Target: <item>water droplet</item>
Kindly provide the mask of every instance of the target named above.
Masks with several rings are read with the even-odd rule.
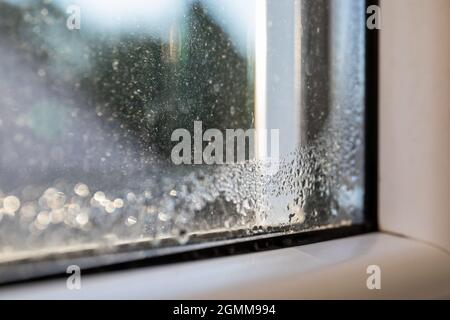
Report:
[[[94,194],[94,198],[97,202],[101,203],[102,201],[106,199],[106,198],[105,194],[101,191],[99,191]]]
[[[119,199],[115,199],[113,203],[115,208],[120,209],[121,207],[122,209],[124,205],[124,201],[122,199],[118,198]]]
[[[126,221],[125,224],[130,227],[131,226],[135,225],[137,222],[137,218],[133,216],[129,216]]]
[[[74,190],[75,194],[81,197],[85,197],[89,196],[90,192],[88,186],[82,183],[77,183],[79,184],[75,185]]]
[[[21,204],[20,199],[14,196],[7,196],[3,201],[3,205],[5,213],[12,215],[14,215],[16,211],[20,208]]]
[[[175,190],[171,190],[169,193],[170,196],[175,197],[177,196],[177,191]]]
[[[289,222],[293,224],[302,224],[305,220],[305,214],[302,208],[298,205],[293,205],[291,209],[291,212],[289,216]]]
[[[180,229],[178,232],[178,236],[177,234],[176,238],[178,242],[178,243],[182,245],[187,243],[189,240],[190,236],[186,229]]]
[[[81,226],[85,226],[89,221],[89,216],[86,212],[82,212],[78,214],[75,219],[77,223]]]
[[[114,71],[118,71],[119,67],[119,62],[118,60],[114,60],[112,63],[112,67]]]

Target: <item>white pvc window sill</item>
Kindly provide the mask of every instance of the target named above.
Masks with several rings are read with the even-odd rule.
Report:
[[[82,290],[67,290],[65,278],[6,287],[0,289],[0,299],[179,299],[265,299],[354,298],[359,299],[388,298],[450,298],[450,256],[446,253],[426,244],[411,240],[381,233],[374,233],[365,235],[278,250],[191,262],[82,276]],[[366,285],[367,275],[366,270],[369,265],[378,265],[381,269],[381,290],[369,290]]]

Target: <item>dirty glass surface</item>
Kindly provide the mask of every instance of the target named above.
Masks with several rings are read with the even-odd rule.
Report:
[[[56,0],[0,0],[0,263],[87,249],[101,250],[132,242],[146,243],[149,248],[186,245],[194,242],[230,239],[277,232],[301,232],[363,223],[364,168],[364,1],[326,0],[183,0],[74,1]],[[194,121],[201,121],[203,130],[214,128],[225,135],[227,129],[254,129],[258,137],[256,145],[249,144],[243,160],[222,164],[175,164],[172,158],[174,129],[184,128],[194,137]],[[269,170],[263,151],[279,143],[277,170]],[[266,129],[279,129],[279,139],[268,142],[272,136],[259,135]],[[199,142],[203,150],[216,138]]]

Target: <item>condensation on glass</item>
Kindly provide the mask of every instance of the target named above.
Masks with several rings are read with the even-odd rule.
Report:
[[[329,0],[107,0],[0,0],[0,262],[91,248],[101,250],[132,242],[148,243],[148,249],[212,240],[230,239],[277,232],[301,232],[363,223],[364,167],[364,16],[364,1]],[[257,151],[255,158],[240,163],[219,165],[175,165],[171,162],[172,132],[179,127],[193,132],[194,121],[202,121],[203,128],[230,129],[279,129],[280,161],[278,173],[269,173]],[[79,29],[68,28],[69,5],[79,5]],[[271,145],[260,141],[259,148],[264,151]]]

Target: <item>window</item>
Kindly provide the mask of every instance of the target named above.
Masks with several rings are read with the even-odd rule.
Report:
[[[159,255],[196,245],[213,245],[219,241],[237,241],[257,237],[365,225],[366,108],[365,1],[329,0],[132,0],[126,1],[0,0],[0,203],[0,267],[9,268],[0,281],[48,272],[31,269],[20,275],[10,267],[52,257],[82,256],[132,250],[128,245],[137,245],[149,255]]]

